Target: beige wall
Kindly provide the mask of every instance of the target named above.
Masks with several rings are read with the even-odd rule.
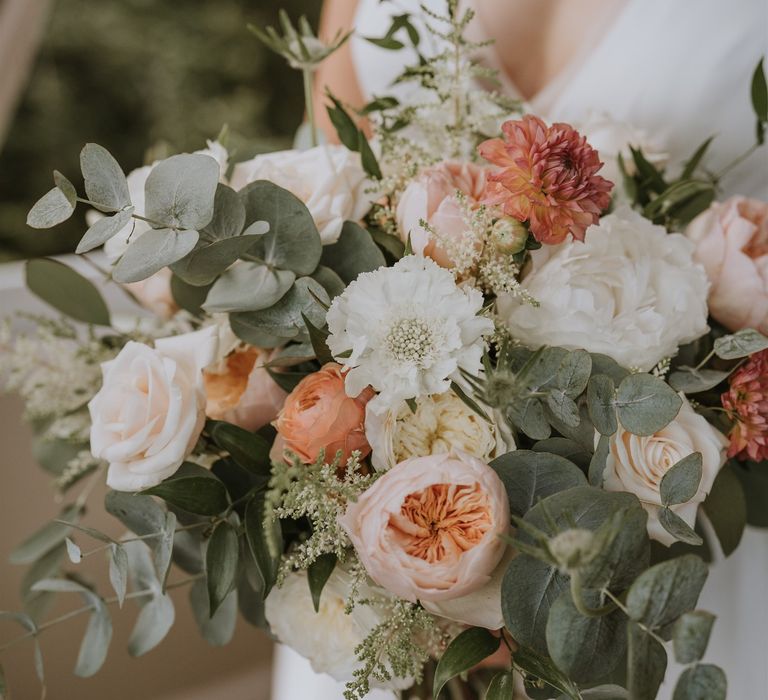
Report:
[[[41,638],[48,683],[48,700],[266,700],[269,696],[270,642],[262,632],[239,620],[233,643],[223,648],[210,648],[199,636],[188,605],[186,589],[173,591],[177,614],[176,624],[161,645],[142,658],[133,659],[124,651],[137,609],[128,602],[122,611],[112,610],[115,630],[107,663],[92,679],[77,679],[72,673],[86,619],[82,617],[46,631]],[[0,404],[0,610],[19,610],[21,606],[17,591],[25,568],[7,564],[9,552],[23,537],[57,512],[49,476],[34,464],[29,447],[29,430],[21,420],[21,402],[14,397],[1,396]],[[2,653],[0,657],[15,699],[25,700],[39,697],[39,687],[33,671],[31,644],[26,643]],[[94,494],[92,511],[85,522],[112,534],[119,534],[120,526],[99,508],[99,495]],[[95,555],[81,564],[103,591],[108,591],[106,562]],[[0,645],[18,634],[15,623],[1,621],[0,626]],[[56,614],[82,605],[75,596],[62,595]]]

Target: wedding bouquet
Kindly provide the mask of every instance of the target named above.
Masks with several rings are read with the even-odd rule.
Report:
[[[25,581],[25,612],[7,613],[34,643],[45,629],[76,614],[45,620],[53,596],[79,593],[90,618],[74,673],[88,677],[102,666],[111,638],[110,604],[139,603],[128,652],[141,655],[160,643],[175,619],[169,590],[186,586],[201,633],[212,645],[229,642],[238,613],[346,684],[345,698],[363,698],[374,686],[402,691],[403,698],[654,698],[664,678],[669,648],[684,667],[674,698],[726,698],[723,670],[702,661],[715,616],[696,607],[713,545],[731,554],[747,521],[764,524],[768,458],[768,204],[740,197],[716,202],[720,177],[703,168],[708,141],[679,169],[667,167],[663,151],[629,125],[548,123],[498,94],[475,87],[488,73],[471,61],[476,46],[463,37],[469,18],[449,2],[446,16],[428,14],[427,27],[447,48],[406,71],[400,80],[414,84],[411,100],[379,96],[356,115],[331,94],[328,111],[341,145],[319,145],[312,113],[295,149],[234,163],[223,137],[198,153],[174,155],[126,175],[105,148],[89,143],[81,153],[84,194],[63,175],[28,214],[32,228],[52,228],[85,203],[89,226],[76,251],[98,266],[88,254],[103,245],[107,275],[156,316],[129,321],[112,316],[95,285],[58,259],[28,262],[27,286],[66,318],[40,318],[31,337],[6,327],[2,365],[8,387],[21,393],[37,434],[37,450],[66,506],[13,552],[13,563],[32,565]],[[314,68],[348,38],[321,43],[303,20],[297,29],[284,17],[282,31],[256,32],[311,81]],[[105,510],[117,519],[111,534],[88,526],[91,489],[106,478]],[[420,32],[405,14],[376,43],[386,48],[419,47]],[[94,553],[105,557],[113,592],[99,591],[77,571],[80,560]],[[751,81],[759,146],[768,120],[765,78],[760,64]],[[605,142],[600,156],[583,132]],[[373,127],[372,139],[357,123],[363,115]]]

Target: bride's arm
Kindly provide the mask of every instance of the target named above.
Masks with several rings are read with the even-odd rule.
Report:
[[[315,77],[313,98],[317,122],[330,142],[338,142],[336,132],[327,116],[325,91],[326,87],[342,102],[356,108],[362,106],[364,99],[359,86],[352,59],[350,43],[348,40],[343,46],[322,63]],[[320,21],[320,37],[329,41],[340,30],[346,32],[353,28],[358,3],[357,0],[325,0]]]

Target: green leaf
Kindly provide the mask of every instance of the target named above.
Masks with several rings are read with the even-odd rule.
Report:
[[[687,664],[699,661],[705,653],[715,619],[714,615],[708,612],[700,610],[695,610],[682,615],[675,623],[672,634],[675,657],[679,663]]]
[[[597,444],[596,448],[589,465],[588,474],[588,478],[590,485],[601,488],[603,483],[603,477],[610,448],[610,438],[606,435],[601,435]]]
[[[254,311],[266,309],[274,305],[288,292],[295,280],[295,275],[292,271],[276,269],[262,264],[241,262],[227,270],[215,281],[202,307],[209,313]]]
[[[758,121],[764,123],[768,122],[768,90],[763,65],[764,60],[762,57],[754,70],[751,82],[751,99],[753,108]]]
[[[165,521],[162,531],[159,535],[151,544],[154,551],[154,562],[158,579],[161,585],[161,590],[165,593],[165,588],[172,558],[175,532],[177,521],[175,514],[168,511],[165,515]]]
[[[569,427],[578,427],[580,423],[580,415],[578,407],[574,401],[566,395],[564,391],[557,389],[551,389],[546,398],[547,406],[555,417]]]
[[[130,244],[113,269],[112,274],[114,280],[121,283],[136,282],[147,278],[167,266],[178,261],[192,251],[199,239],[199,233],[194,230],[175,231],[167,228],[148,230]]]
[[[250,554],[261,581],[262,596],[265,598],[276,582],[282,550],[282,539],[279,522],[265,523],[263,501],[257,498],[250,500],[246,508],[244,522],[245,532]]]
[[[237,571],[239,552],[238,536],[234,528],[227,521],[222,521],[215,527],[209,540],[206,552],[206,576],[209,601],[209,607],[211,616],[216,612],[235,585],[235,578]]]
[[[317,327],[323,326],[325,321],[325,309],[318,303],[317,299],[328,302],[328,296],[320,284],[308,277],[298,278],[292,288],[276,303],[268,309],[256,311],[234,313],[230,315],[233,331],[246,342],[251,342],[251,329],[259,333],[286,339],[304,340],[309,338],[304,321],[305,316]]]
[[[309,337],[315,356],[320,364],[324,365],[330,362],[334,362],[334,359],[327,345],[328,332],[313,325],[307,317],[303,315],[303,319],[305,323]]]
[[[323,588],[331,575],[336,565],[337,559],[335,554],[331,553],[326,553],[318,557],[309,567],[307,571],[308,575],[308,582],[315,612],[319,612],[320,601]]]
[[[204,286],[195,286],[186,282],[177,275],[173,273],[170,283],[171,292],[174,302],[182,309],[187,311],[192,315],[200,317],[204,313],[202,307],[206,299],[212,285]]]
[[[346,287],[344,281],[340,278],[338,274],[331,269],[319,264],[310,277],[322,285],[331,300],[342,293]],[[328,248],[324,246],[324,250]]]
[[[700,546],[703,542],[702,538],[681,518],[673,511],[666,507],[660,509],[658,515],[660,523],[665,530],[678,540],[694,546]]]
[[[580,395],[586,388],[592,369],[592,359],[587,351],[577,350],[568,353],[561,362],[554,379],[555,385],[564,391],[568,397],[574,399]]]
[[[630,146],[630,150],[640,179],[643,185],[655,192],[659,193],[664,191],[668,187],[661,172],[652,164],[647,160],[640,149],[636,149]]]
[[[171,265],[171,270],[189,284],[196,286],[204,286],[212,284],[220,274],[224,273],[238,258],[243,255],[260,239],[261,235],[244,234],[239,236],[210,241],[206,241],[201,237],[193,250],[180,260]]]
[[[660,485],[660,494],[663,504],[667,506],[684,503],[692,499],[698,490],[702,475],[702,456],[700,452],[693,452],[674,464],[663,476]]]
[[[631,373],[610,357],[599,353],[591,353],[592,365],[592,374],[603,374],[609,376],[614,382],[614,384],[618,384]]]
[[[590,417],[595,427],[602,435],[609,436],[614,434],[618,428],[616,413],[616,391],[614,382],[609,376],[602,374],[596,374],[590,378],[587,388],[587,404]]]
[[[118,606],[122,608],[126,593],[128,577],[128,557],[122,545],[118,544],[111,544],[110,551],[109,578],[118,600]]]
[[[641,373],[627,376],[618,387],[616,405],[620,421],[624,428],[633,434],[642,436],[651,435],[668,425],[677,416],[683,401],[674,390],[662,380],[650,374]]]
[[[364,170],[372,179],[381,180],[383,176],[379,165],[375,155],[364,132],[361,130],[358,131],[358,149],[361,155],[361,162]]]
[[[238,192],[246,208],[246,222],[261,220],[268,222],[270,228],[255,245],[251,252],[273,266],[285,270],[290,270],[298,275],[308,275],[313,272],[320,260],[322,247],[320,237],[313,219],[305,204],[289,191],[265,180],[259,180],[248,185]]]
[[[161,532],[165,526],[166,518],[166,511],[161,505],[149,496],[116,491],[109,491],[105,497],[105,509],[108,513],[116,518],[132,532],[137,535],[143,536]]]
[[[45,684],[43,659],[38,637],[39,630],[34,620],[28,615],[23,613],[0,611],[0,619],[4,618],[13,620],[25,628],[25,630],[33,635],[33,655],[35,672],[38,679],[42,686],[42,695],[44,699],[46,689]]]
[[[33,589],[42,591],[61,592],[75,592],[80,594],[88,605],[93,609],[80,648],[74,672],[77,676],[85,678],[94,675],[101,667],[105,661],[112,635],[112,627],[111,618],[107,607],[103,600],[90,589],[72,580],[58,579],[46,579],[36,583]]]
[[[668,379],[670,385],[677,391],[681,391],[687,394],[696,393],[712,389],[723,381],[729,376],[730,372],[706,369],[699,369],[688,367],[681,367],[676,371],[672,372]]]
[[[630,618],[653,628],[659,628],[668,625],[684,613],[694,609],[708,573],[707,565],[698,557],[690,553],[655,565],[643,572],[629,589],[626,601],[626,605]]]
[[[196,622],[201,634],[208,644],[218,647],[227,645],[231,640],[234,634],[237,618],[238,595],[236,591],[230,592],[213,615],[210,614],[208,593],[205,582],[199,580],[194,583],[190,590],[190,602]]]
[[[228,507],[229,503],[225,486],[216,477],[191,476],[185,477],[171,478],[155,486],[141,492],[142,495],[152,495],[157,496],[169,503],[190,513],[209,516],[218,515]]]
[[[548,438],[551,434],[551,428],[545,412],[544,405],[538,398],[528,398],[521,401],[517,401],[508,408],[508,416],[527,436],[534,440],[540,440]]]
[[[246,213],[244,205],[238,193],[227,185],[218,182],[214,198],[214,207],[212,219],[206,226],[200,229],[201,238],[212,243],[232,238],[236,238],[249,233],[260,235],[266,232],[268,226],[267,222],[253,221],[249,227],[249,231],[243,231],[246,221]]]
[[[685,670],[680,677],[674,691],[673,700],[725,700],[727,691],[727,679],[722,669],[717,666],[709,664],[698,664]]]
[[[395,235],[384,232],[377,228],[373,227],[368,229],[369,234],[379,248],[390,255],[396,261],[402,258],[405,253],[405,244]]]
[[[92,324],[109,326],[110,322],[109,311],[100,293],[93,283],[65,264],[49,258],[40,258],[26,261],[26,282],[29,289],[38,297],[62,313],[76,320]]]
[[[360,273],[373,271],[386,264],[384,256],[377,246],[368,232],[356,223],[351,221],[345,221],[337,243],[323,247],[320,262],[337,273],[342,280],[348,284],[355,280]]]
[[[358,151],[358,128],[339,100],[329,93],[326,94],[332,102],[332,105],[327,106],[327,111],[332,124],[336,130],[340,142],[347,148],[352,151]]]
[[[381,38],[369,37],[363,37],[365,40],[374,45],[387,50],[401,50],[405,45],[401,42],[391,37],[386,36]]]
[[[80,154],[80,164],[87,196],[96,208],[104,212],[118,211],[131,204],[128,184],[122,169],[112,155],[104,148],[97,144],[89,143],[84,146]]]
[[[524,554],[519,554],[512,561],[503,578],[501,592],[502,611],[506,627],[518,643],[531,648],[541,653],[547,653],[546,638],[546,625],[550,607],[563,591],[568,589],[568,578],[557,571],[553,566]]]
[[[495,652],[500,644],[500,638],[495,636],[488,630],[474,626],[462,632],[452,640],[438,662],[435,672],[433,684],[433,698],[437,699],[444,685],[452,678],[468,670]]]
[[[72,530],[71,526],[63,524],[61,521],[76,523],[81,513],[76,506],[67,506],[62,511],[58,519],[45,524],[12,550],[8,560],[13,564],[29,564],[37,560],[58,545],[62,543]]]
[[[145,185],[145,207],[146,217],[157,223],[161,228],[183,229],[197,232],[211,223],[214,213],[214,204],[220,176],[220,167],[216,160],[210,156],[199,154],[180,154],[169,157],[154,166],[147,178]]]
[[[4,670],[1,664],[0,666],[0,700],[9,700],[8,687]]]
[[[504,483],[509,500],[511,513],[522,517],[540,500],[560,491],[578,486],[586,485],[586,480],[581,470],[572,463],[560,456],[553,454],[523,450],[515,450],[494,459],[490,464]]]
[[[76,564],[80,563],[82,559],[82,552],[79,546],[74,543],[69,537],[65,537],[65,545],[68,557],[71,563]]]
[[[627,690],[617,685],[602,685],[596,687],[581,691],[580,692],[583,700],[630,700]],[[569,696],[564,695],[557,700],[569,700]]]
[[[75,253],[81,254],[89,251],[102,245],[113,237],[131,222],[134,207],[130,206],[122,210],[111,216],[106,216],[97,220],[87,231],[78,244]]]
[[[492,678],[483,700],[508,700],[514,697],[515,689],[515,672],[511,670],[509,671],[502,671],[498,673]]]
[[[271,470],[271,461],[269,456],[270,444],[265,438],[258,434],[246,430],[238,426],[221,421],[209,421],[208,428],[211,439],[222,449],[228,452],[231,456],[240,466],[256,476],[269,478]]]
[[[576,610],[569,589],[562,593],[551,607],[546,627],[547,648],[555,664],[574,681],[581,684],[593,683],[608,676],[623,658],[626,646],[626,618],[621,610],[616,610],[610,614],[592,617],[585,617]],[[589,602],[596,607],[600,604],[599,600]]]
[[[688,207],[692,203],[696,203],[697,213],[705,209],[713,199],[715,194],[714,184],[710,181],[698,180],[687,180],[674,183],[649,202],[643,210],[643,215],[652,220],[663,216],[679,217],[679,211]]]
[[[663,681],[667,665],[667,656],[663,646],[659,642],[644,631],[635,622],[630,622],[628,626],[628,685],[629,697],[633,700],[655,700],[659,688]]]
[[[739,546],[747,519],[747,510],[744,489],[734,471],[734,467],[728,462],[719,472],[707,497],[703,504],[703,508],[711,523],[725,556],[729,556]]]
[[[592,456],[592,452],[587,450],[574,440],[561,437],[552,437],[545,440],[539,441],[532,446],[533,451],[555,454],[575,464],[583,471],[587,470]]]
[[[694,175],[695,171],[705,154],[714,138],[714,136],[711,136],[704,141],[697,149],[689,160],[685,164],[684,169],[680,176],[679,180],[685,180],[690,178]]]
[[[766,349],[768,349],[768,337],[753,329],[743,329],[731,335],[722,336],[714,341],[714,350],[717,356],[726,360],[743,358]]]
[[[454,394],[471,410],[488,423],[492,423],[486,412],[480,407],[479,403],[474,400],[456,381],[451,381],[450,386]],[[413,408],[411,412],[415,412]]]
[[[514,652],[514,663],[526,673],[526,689],[529,693],[534,691],[529,685],[530,681],[542,681],[558,691],[565,693],[565,697],[571,700],[578,697],[582,691],[556,667],[549,658],[536,652],[532,649],[522,645]],[[549,693],[543,697],[551,697],[551,693]],[[541,687],[538,682],[536,687]]]
[[[59,187],[54,187],[35,203],[28,213],[26,221],[27,225],[36,229],[48,229],[70,218],[75,209],[75,204],[68,198],[66,193]]]

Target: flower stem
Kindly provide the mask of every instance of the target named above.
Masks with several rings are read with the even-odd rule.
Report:
[[[579,613],[586,617],[598,617],[606,615],[615,610],[617,606],[615,602],[611,602],[598,608],[591,608],[584,602],[583,595],[583,588],[579,570],[571,572],[570,585],[571,595],[575,606]]]
[[[318,146],[318,137],[312,92],[313,70],[311,66],[306,66],[302,69],[305,103],[307,116],[310,129],[310,135],[312,148]]]

